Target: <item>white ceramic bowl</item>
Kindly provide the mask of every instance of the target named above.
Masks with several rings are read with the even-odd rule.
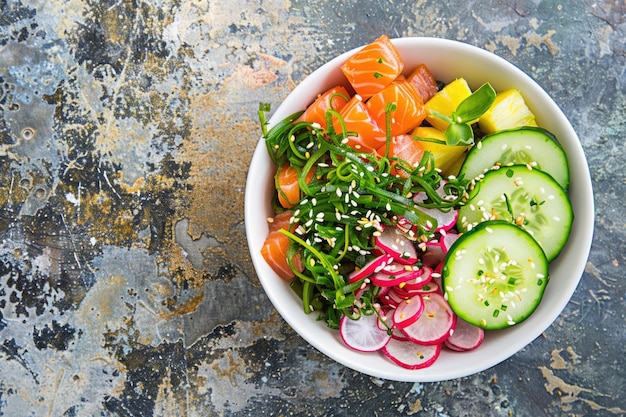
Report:
[[[591,181],[587,164],[579,139],[565,115],[545,91],[527,75],[507,61],[485,50],[455,41],[432,38],[402,38],[393,40],[405,63],[405,71],[409,71],[421,63],[425,63],[438,80],[448,82],[463,76],[474,90],[487,81],[498,91],[515,87],[523,93],[528,105],[536,116],[538,124],[555,134],[567,153],[571,174],[570,196],[575,214],[575,219],[568,243],[561,254],[550,266],[551,278],[539,307],[527,320],[511,328],[495,332],[487,332],[484,343],[472,352],[455,353],[443,349],[439,358],[432,366],[419,370],[404,369],[391,362],[381,353],[360,353],[347,348],[341,340],[338,331],[327,328],[324,321],[316,321],[315,316],[303,313],[300,299],[293,293],[288,284],[275,274],[260,255],[260,249],[268,231],[266,218],[273,215],[270,205],[275,170],[262,139],[258,144],[249,169],[245,198],[245,221],[248,244],[256,271],[264,289],[275,307],[287,323],[308,342],[327,356],[348,367],[371,376],[399,381],[429,382],[447,380],[470,375],[487,369],[507,359],[530,343],[549,327],[565,307],[575,290],[582,275],[591,246],[594,223],[594,207]],[[322,66],[299,84],[272,115],[270,126],[294,112],[305,108],[318,94],[338,84],[347,84],[339,66],[358,49],[341,55]]]

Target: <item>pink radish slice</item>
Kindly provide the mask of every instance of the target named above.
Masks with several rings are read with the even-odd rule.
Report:
[[[393,323],[393,317],[394,309],[389,309],[388,313],[380,318],[377,323],[379,328],[384,331],[388,332],[390,329],[391,333],[390,336],[395,339],[408,340],[404,335],[399,328],[395,327]]]
[[[455,328],[456,320],[456,316],[441,293],[434,292],[422,295],[424,303],[424,310],[416,322],[402,329],[407,338],[417,343],[428,345],[441,343],[449,337]]]
[[[441,243],[442,241],[444,252],[447,253],[450,248],[455,241],[460,237],[457,233],[449,232],[442,236]]]
[[[381,271],[390,275],[398,275],[406,271],[406,265],[393,261],[384,267]]]
[[[349,282],[353,283],[360,280],[365,278],[381,269],[385,266],[392,260],[391,256],[387,254],[383,254],[375,258],[361,268],[356,270],[349,274]]]
[[[431,281],[432,277],[432,269],[424,265],[420,270],[420,275],[406,282],[402,288],[405,290],[409,291],[421,288],[422,286]]]
[[[388,292],[384,295],[378,297],[379,302],[387,306],[394,308],[398,305],[398,301],[393,298]],[[390,288],[392,287],[387,287]]]
[[[417,252],[413,242],[409,239],[400,231],[394,227],[386,227],[376,239],[375,242],[378,247],[390,255],[396,262],[407,265],[412,265],[418,261]]]
[[[441,344],[429,345],[420,345],[408,340],[405,341],[392,338],[383,349],[383,353],[394,362],[404,368],[409,369],[418,369],[427,367],[434,363],[438,357],[441,351]]]
[[[434,231],[437,232],[442,230],[446,231],[451,229],[456,224],[458,217],[458,210],[450,210],[445,212],[435,208],[421,208],[425,213],[437,220],[437,226]],[[414,195],[413,200],[416,203],[420,203],[426,201],[428,197],[425,192],[421,192]],[[442,181],[439,188],[435,191],[442,197],[446,196],[444,190],[444,182]]]
[[[402,292],[403,291],[396,287],[392,287],[386,295],[394,304],[395,306],[409,297],[401,295]]]
[[[403,301],[398,304],[393,314],[393,320],[395,327],[402,329],[416,322],[424,310],[424,303],[422,297],[418,295]]]
[[[460,237],[456,232],[448,232],[442,231],[439,240],[430,241],[425,243],[425,248],[424,252],[421,256],[422,263],[434,268],[445,259],[445,257],[453,243]]]
[[[393,313],[393,309],[385,306],[379,311],[380,315],[378,317],[377,324],[378,328],[383,331],[387,331],[388,329],[392,328],[393,324],[393,318],[392,320]]]
[[[479,347],[484,339],[484,331],[482,328],[473,325],[457,317],[457,321],[455,329],[451,336],[444,342],[447,347],[453,350],[460,351],[466,351],[475,349]]]
[[[347,346],[355,350],[365,352],[371,352],[380,350],[387,344],[391,337],[386,331],[380,329],[378,325],[378,314],[361,315],[359,319],[354,320],[345,316],[340,319],[339,328],[340,334],[342,339]]]
[[[425,284],[421,287],[419,289],[411,290],[412,295],[413,294],[426,294],[434,292],[438,292],[440,289],[439,285],[435,283],[431,281]]]
[[[396,286],[412,281],[416,280],[421,279],[422,275],[422,269],[415,267],[414,269],[410,268],[406,270],[402,273],[397,275],[390,275],[382,271],[374,274],[370,277],[372,284],[382,287]]]
[[[431,282],[437,284],[440,288],[440,289],[444,288],[442,286],[441,274],[443,267],[444,262],[442,261],[433,271]]]
[[[420,259],[421,259],[423,264],[433,268],[445,259],[445,252],[442,242],[438,241],[430,241],[425,244],[425,249],[421,255]]]

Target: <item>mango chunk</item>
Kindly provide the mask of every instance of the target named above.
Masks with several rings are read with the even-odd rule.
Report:
[[[462,78],[458,78],[445,86],[442,90],[438,92],[429,100],[425,103],[426,119],[432,126],[444,132],[449,123],[436,116],[436,112],[442,114],[450,118],[452,114],[463,100],[472,94],[472,92],[466,80]]]
[[[537,126],[534,115],[528,107],[521,93],[516,89],[510,89],[498,93],[494,102],[491,107],[479,120],[479,126],[483,134],[491,134],[500,131],[525,126]]]

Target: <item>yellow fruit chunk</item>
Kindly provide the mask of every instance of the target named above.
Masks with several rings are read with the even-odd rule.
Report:
[[[432,141],[424,140],[420,142],[424,151],[430,151],[433,155],[435,162],[435,167],[441,169],[443,176],[446,177],[450,175],[457,175],[464,159],[465,152],[469,149],[465,146],[449,146],[442,143],[430,142]],[[434,139],[445,143],[445,136],[443,132],[433,127],[423,127],[421,126],[414,129],[411,134],[415,137],[427,139]]]
[[[449,123],[436,116],[436,112],[450,117],[462,101],[473,93],[472,92],[466,80],[462,78],[458,78],[445,86],[442,90],[438,92],[429,100],[425,103],[426,119],[431,125],[444,132]]]
[[[510,89],[505,91],[498,93],[494,102],[491,107],[479,120],[479,124],[481,131],[485,134],[491,134],[503,130],[526,126],[537,126],[534,115],[527,106],[523,97],[519,91],[515,89]]]

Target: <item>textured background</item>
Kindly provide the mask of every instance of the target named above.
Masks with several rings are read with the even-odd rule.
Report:
[[[625,223],[626,5],[625,1],[496,1],[286,0],[158,1],[0,0],[0,416],[288,415],[551,416],[613,416],[626,414],[624,352],[626,346],[624,308]],[[577,130],[589,162],[596,197],[596,232],[586,271],[570,304],[544,335],[504,363],[474,376],[441,383],[396,383],[363,376],[326,358],[295,335],[274,310],[258,282],[248,255],[244,232],[243,197],[248,164],[260,134],[256,112],[260,100],[276,106],[308,74],[335,55],[373,40],[384,32],[390,36],[432,36],[460,40],[492,51],[522,68],[553,96]]]

